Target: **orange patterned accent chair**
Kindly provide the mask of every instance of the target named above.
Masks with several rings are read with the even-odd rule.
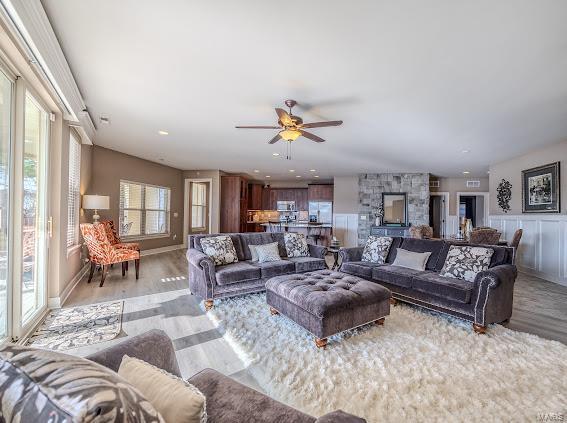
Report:
[[[107,237],[109,241],[115,248],[135,250],[140,252],[139,243],[123,243],[120,238],[114,224],[113,220],[106,220],[100,222],[104,227]]]
[[[100,223],[96,224],[81,224],[80,229],[88,249],[91,263],[90,268],[88,283],[91,282],[94,271],[97,266],[101,266],[102,272],[100,287],[103,286],[109,267],[115,263],[122,263],[122,275],[124,277],[127,269],[126,264],[130,259],[135,261],[136,280],[139,278],[140,252],[135,250],[122,248],[117,248],[111,244],[107,237],[105,226]]]

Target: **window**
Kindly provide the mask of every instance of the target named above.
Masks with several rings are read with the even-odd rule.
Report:
[[[136,237],[155,236],[169,234],[169,219],[170,189],[168,188],[126,181],[120,181],[120,204],[119,233],[121,237]]]
[[[208,183],[200,182],[191,182],[190,186],[191,196],[191,233],[207,232],[208,228]]]
[[[72,130],[71,132],[69,142],[69,158],[68,203],[68,215],[67,238],[67,247],[69,248],[79,244],[79,218],[80,196],[80,173],[81,151],[81,144],[78,138],[74,134]]]

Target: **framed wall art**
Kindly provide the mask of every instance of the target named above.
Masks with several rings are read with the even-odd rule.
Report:
[[[560,162],[553,163],[522,171],[522,213],[560,213]]]

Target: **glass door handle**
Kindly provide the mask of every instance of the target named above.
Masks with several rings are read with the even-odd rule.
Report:
[[[48,234],[49,238],[52,238],[53,232],[53,220],[52,216],[49,216],[48,221]]]

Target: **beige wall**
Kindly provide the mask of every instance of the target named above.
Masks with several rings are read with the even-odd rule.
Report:
[[[94,146],[92,153],[92,174],[91,185],[88,194],[110,195],[110,210],[104,210],[98,211],[102,219],[111,219],[118,223],[119,215],[119,203],[120,179],[131,181],[156,185],[171,188],[170,215],[170,237],[165,237],[140,240],[140,246],[142,250],[157,248],[182,244],[183,228],[183,204],[184,192],[183,171],[167,166],[145,160],[98,146]],[[92,210],[86,210],[86,217],[89,222],[92,218]]]
[[[183,172],[183,179],[212,179],[211,196],[211,233],[218,233],[220,226],[220,181],[221,171],[217,170],[187,170]]]
[[[555,162],[560,161],[561,173],[561,213],[566,215],[567,211],[567,140],[529,153],[512,159],[495,164],[490,166],[490,214],[504,214],[498,206],[496,195],[496,189],[501,180],[505,179],[511,182],[512,186],[512,197],[510,202],[511,210],[507,213],[510,215],[522,214],[522,191],[521,171]]]
[[[333,212],[337,214],[358,214],[359,208],[359,179],[357,174],[353,176],[337,177],[334,178],[334,183]]]
[[[449,215],[457,215],[456,200],[456,192],[489,192],[489,177],[484,177],[480,178],[474,177],[460,177],[438,178],[431,175],[430,180],[437,180],[441,183],[439,188],[430,188],[430,192],[449,192]],[[480,188],[467,188],[466,183],[469,180],[476,180],[480,181]]]

